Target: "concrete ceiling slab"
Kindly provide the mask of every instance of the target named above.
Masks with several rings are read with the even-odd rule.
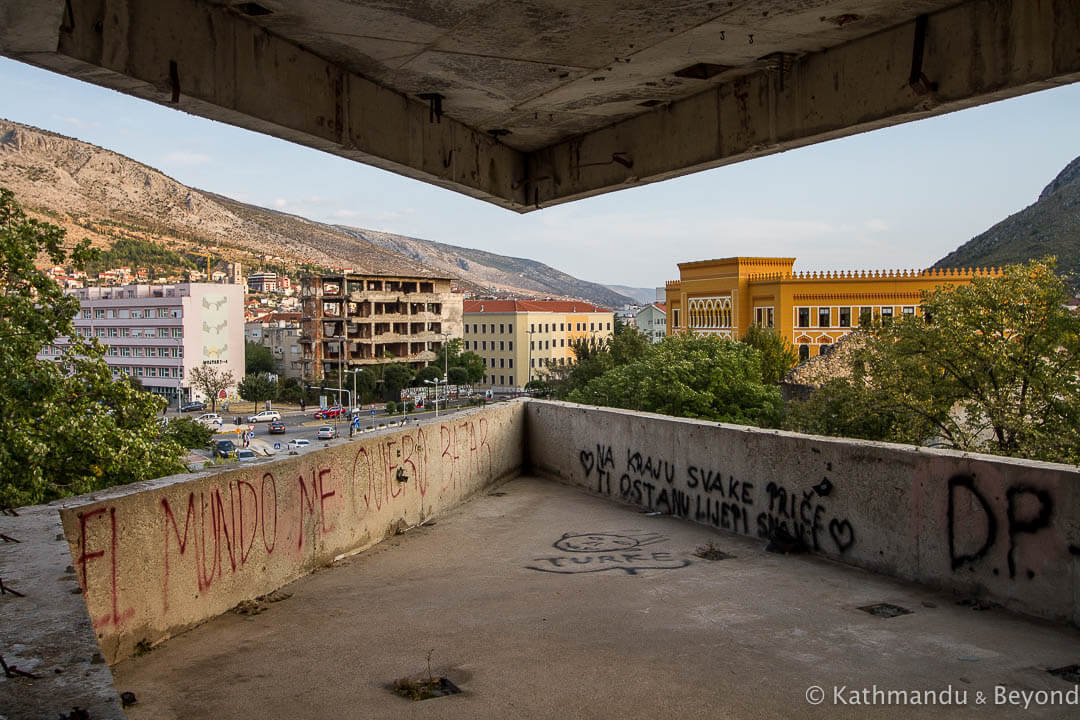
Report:
[[[1028,92],[1080,79],[1080,4],[1074,0],[603,0],[511,2],[488,0],[0,0],[0,53],[197,114],[289,139],[524,211]]]

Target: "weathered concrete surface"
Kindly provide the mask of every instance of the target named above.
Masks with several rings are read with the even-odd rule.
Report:
[[[782,556],[762,552],[763,543],[665,516],[656,518],[545,480],[518,478],[474,499],[424,526],[284,588],[293,595],[255,616],[229,613],[113,668],[118,689],[135,692],[140,702],[127,710],[130,720],[286,718],[697,718],[743,720],[766,718],[1076,718],[1077,708],[1060,704],[1027,710],[993,704],[994,688],[1068,691],[1075,686],[1046,672],[1079,661],[1080,632],[995,610],[975,612],[952,597],[810,556]],[[836,707],[832,687],[873,688],[968,692],[966,702],[944,707]],[[462,695],[414,703],[392,696],[383,686],[402,676],[426,675],[429,651],[432,674],[448,676],[465,691]],[[913,613],[893,618],[873,617],[857,608],[881,601],[903,606]],[[736,557],[718,562],[702,561],[692,553],[710,542]],[[830,694],[820,708],[807,705],[805,691],[816,684]],[[978,707],[976,691],[991,699]]]
[[[228,472],[188,479],[174,477],[119,488],[64,503],[60,512],[78,578],[105,658],[111,663],[228,610],[239,603],[267,593],[344,555],[365,549],[398,530],[424,522],[492,482],[518,473],[523,461],[524,403],[514,403],[468,412],[391,434],[338,442],[323,450],[244,466]]]
[[[55,505],[18,509],[18,516],[0,515],[0,560],[0,577],[5,587],[22,595],[6,592],[0,596],[0,654],[6,664],[37,676],[33,679],[20,675],[10,678],[0,671],[0,718],[15,720],[42,718],[53,720],[77,707],[87,711],[93,720],[122,720],[124,716],[109,670],[99,649],[82,596]]]
[[[527,410],[528,454],[533,471],[614,499],[752,537],[766,538],[777,532],[793,536],[815,553],[884,574],[978,596],[1033,615],[1080,625],[1080,473],[1075,467],[896,445],[810,436],[561,403],[531,401]]]
[[[0,53],[178,109],[286,139],[430,182],[521,212],[1069,83],[1080,79],[1080,5],[1074,0],[690,0],[534,0],[525,5],[471,0],[415,0],[405,3],[365,0],[235,2],[231,0],[0,0]]]

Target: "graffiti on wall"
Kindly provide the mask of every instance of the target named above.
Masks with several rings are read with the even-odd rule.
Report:
[[[552,545],[560,554],[532,559],[535,565],[527,565],[527,569],[550,573],[575,574],[611,571],[622,571],[632,576],[646,570],[666,570],[682,568],[691,564],[688,559],[675,557],[672,553],[652,546],[665,542],[669,538],[655,533],[620,534],[603,532],[577,534],[566,533]]]
[[[333,465],[319,461],[320,454],[312,454],[311,463],[287,477],[272,465],[258,478],[213,479],[194,490],[165,490],[156,502],[157,518],[149,524],[158,539],[133,539],[146,524],[145,514],[125,519],[123,508],[108,504],[76,513],[76,565],[95,628],[118,627],[135,615],[135,608],[124,600],[124,587],[156,582],[142,574],[153,564],[143,565],[138,560],[147,551],[161,553],[160,608],[162,616],[168,615],[170,598],[178,592],[197,599],[213,593],[224,578],[255,566],[253,572],[262,572],[268,560],[285,553],[311,555],[319,538],[339,530],[351,532],[370,517],[406,501],[419,504],[421,516],[430,494],[454,496],[464,490],[466,477],[491,478],[494,465],[487,417],[467,418],[435,427],[427,426],[362,445],[349,460]],[[128,561],[140,576],[126,579],[121,575]]]
[[[817,551],[848,552],[856,542],[855,528],[850,520],[830,512],[825,500],[835,488],[826,475],[816,485],[804,490],[795,490],[773,480],[764,487],[764,503],[755,484],[722,470],[688,463],[681,467],[669,459],[630,449],[617,454],[611,445],[599,444],[592,448],[579,450],[578,458],[585,478],[595,492],[609,496],[617,495],[623,500],[651,511],[665,513],[741,534],[770,539],[778,536],[791,539]],[[831,471],[831,464],[826,464],[826,470]]]
[[[1054,510],[1054,501],[1050,491],[1021,483],[1009,484],[1002,493],[989,493],[977,483],[976,478],[969,474],[956,474],[948,480],[948,495],[946,512],[949,554],[952,570],[973,569],[984,561],[995,564],[999,561],[1001,552],[1005,553],[1005,565],[1008,577],[1014,579],[1020,576],[1032,579],[1036,576],[1036,568],[1018,566],[1018,551],[1031,544],[1037,551],[1039,543],[1052,542],[1051,522]],[[990,568],[993,575],[1000,575],[1002,569],[996,566]]]

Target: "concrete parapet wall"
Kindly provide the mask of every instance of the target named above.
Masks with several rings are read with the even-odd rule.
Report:
[[[897,445],[812,436],[553,402],[529,401],[526,413],[529,462],[535,472],[616,500],[761,539],[789,535],[815,553],[856,566],[999,603],[1024,613],[1080,625],[1080,473],[1076,467]]]
[[[400,527],[416,525],[497,480],[519,473],[524,451],[524,402],[454,415],[442,422],[425,423],[396,433],[373,436],[297,456],[237,467],[217,474],[190,479],[174,477],[119,488],[63,503],[60,515],[93,626],[106,659],[110,664],[131,655],[139,643],[153,644],[257,596],[263,595],[336,559],[371,546]]]

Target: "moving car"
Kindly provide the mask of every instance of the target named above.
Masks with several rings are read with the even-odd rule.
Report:
[[[196,418],[195,420],[208,426],[221,427],[223,421],[220,415],[215,413],[206,413]]]
[[[317,411],[312,415],[316,419],[326,419],[340,417],[344,412],[344,408],[336,405],[322,410]]]
[[[295,439],[288,442],[289,447],[298,449],[310,446],[311,442],[306,439]]]
[[[205,411],[207,407],[206,403],[199,401],[194,401],[185,404],[179,408],[179,412]]]
[[[286,431],[286,427],[283,422],[279,420],[275,420],[270,422],[268,428],[269,434],[284,434]]]
[[[316,436],[318,440],[329,440],[337,437],[337,432],[335,426],[320,426]]]
[[[281,414],[277,411],[269,410],[265,410],[248,417],[247,421],[250,423],[266,422],[271,421],[281,421]]]
[[[249,449],[240,449],[236,451],[236,459],[241,462],[257,460],[257,456],[255,452]]]
[[[236,448],[232,440],[227,439],[224,439],[216,441],[214,449],[214,456],[224,458],[228,458]]]

